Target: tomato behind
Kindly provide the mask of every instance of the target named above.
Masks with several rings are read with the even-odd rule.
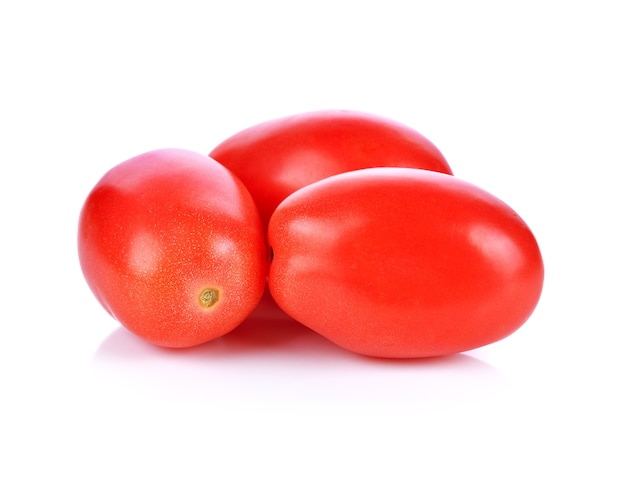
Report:
[[[329,176],[353,170],[381,166],[412,167],[452,174],[450,166],[440,151],[425,137],[410,127],[386,118],[366,113],[343,110],[324,110],[295,115],[268,121],[248,128],[228,138],[211,151],[210,156],[232,170],[244,183],[257,203],[265,227],[274,210],[283,199],[298,189]]]
[[[276,303],[289,315],[344,348],[370,356],[405,358],[437,356],[465,351],[497,341],[513,333],[529,318],[539,300],[544,278],[543,261],[535,238],[526,223],[504,202],[476,186],[449,175],[419,169],[386,167],[365,169],[333,176],[298,190],[279,205],[269,223],[269,241],[273,254],[269,275],[269,286]]]
[[[79,218],[78,247],[80,263],[85,277],[96,298],[109,313],[131,331],[149,342],[166,347],[188,347],[212,340],[232,330],[247,317],[261,299],[266,282],[267,252],[264,233],[254,201],[245,187],[231,172],[207,156],[184,150],[164,149],[142,154],[116,166],[103,176],[87,197]]]

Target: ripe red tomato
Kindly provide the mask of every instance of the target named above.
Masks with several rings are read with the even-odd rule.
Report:
[[[478,187],[451,176],[430,171],[404,168],[371,168],[337,175],[304,187],[284,200],[275,211],[269,223],[269,240],[273,253],[269,274],[269,288],[277,304],[290,316],[346,349],[371,356],[404,358],[436,356],[460,352],[488,344],[508,336],[527,320],[536,306],[542,289],[544,273],[542,258],[536,240],[525,222],[505,203]]]
[[[266,226],[274,210],[283,199],[296,190],[318,180],[347,171],[378,166],[391,166],[420,168],[452,174],[451,169],[440,151],[426,138],[414,130],[400,123],[374,115],[351,111],[330,110],[306,113],[268,121],[241,131],[224,141],[210,152],[210,156],[232,170],[244,183],[251,193],[259,208],[262,220]]]
[[[227,333],[243,321],[261,299],[266,282],[267,256],[264,231],[254,202],[246,188],[232,173],[208,156],[177,149],[165,149],[142,154],[116,166],[103,176],[86,199],[79,218],[78,245],[79,260],[85,277],[96,298],[109,313],[131,331],[149,342],[166,347],[188,347],[212,340]]]

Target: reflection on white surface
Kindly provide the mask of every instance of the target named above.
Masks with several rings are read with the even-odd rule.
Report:
[[[405,360],[369,358],[346,351],[292,320],[247,319],[241,326],[222,338],[194,348],[181,350],[164,349],[145,343],[121,327],[110,334],[97,351],[93,359],[93,370],[104,380],[164,396],[177,395],[180,399],[189,396],[209,402],[214,406],[221,404],[240,407],[252,402],[284,411],[315,406],[317,410],[354,411],[370,409],[380,406],[413,412],[417,409],[467,403],[467,399],[480,399],[501,391],[506,379],[497,369],[468,354],[459,354],[440,358]]]

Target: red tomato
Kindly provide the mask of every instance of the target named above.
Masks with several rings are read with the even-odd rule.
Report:
[[[281,203],[270,220],[268,237],[273,253],[269,274],[269,288],[276,302],[287,314],[346,349],[371,356],[406,358],[436,356],[460,352],[488,344],[508,336],[527,320],[536,306],[542,289],[544,272],[542,259],[535,237],[522,219],[505,203],[480,188],[452,176],[424,170],[401,168],[371,168],[334,176],[300,189]]]
[[[415,167],[452,174],[451,169],[440,151],[426,138],[411,128],[391,120],[369,114],[349,111],[329,110],[301,114],[265,122],[239,132],[217,146],[209,155],[236,173],[249,189],[259,208],[262,220],[266,226],[274,210],[283,199],[299,188],[332,175],[358,169],[381,166]]]
[[[243,321],[261,299],[266,281],[267,254],[263,229],[253,199],[240,181],[225,168],[205,155],[177,149],[164,149],[143,154],[118,165],[103,176],[86,199],[79,218],[78,251],[83,273],[96,298],[109,313],[131,331],[149,342],[166,347],[188,347],[212,340],[230,331]]]

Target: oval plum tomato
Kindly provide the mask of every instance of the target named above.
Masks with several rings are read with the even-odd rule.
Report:
[[[403,168],[371,168],[337,175],[302,188],[284,200],[274,212],[269,225],[269,242],[274,255],[269,272],[269,288],[277,304],[290,316],[346,349],[369,356],[407,358],[437,356],[465,351],[494,342],[511,334],[528,319],[538,302],[542,288],[544,273],[542,258],[535,238],[525,222],[504,202],[476,186],[449,175],[423,170]]]
[[[426,138],[411,128],[392,120],[366,113],[341,110],[326,110],[305,113],[268,121],[246,129],[228,138],[211,151],[210,156],[229,168],[243,181],[257,203],[263,222],[266,226],[273,211],[283,199],[296,190],[318,180],[351,170],[382,166],[391,166],[421,168],[451,174],[451,169],[440,151]]]
[[[240,324],[252,311],[260,300],[266,283],[267,255],[264,233],[256,207],[247,189],[231,172],[207,156],[180,149],[163,149],[143,154],[121,163],[104,175],[87,197],[79,218],[78,245],[79,260],[86,280],[97,299],[110,314],[133,333],[154,344],[169,347],[190,347],[222,336]]]

